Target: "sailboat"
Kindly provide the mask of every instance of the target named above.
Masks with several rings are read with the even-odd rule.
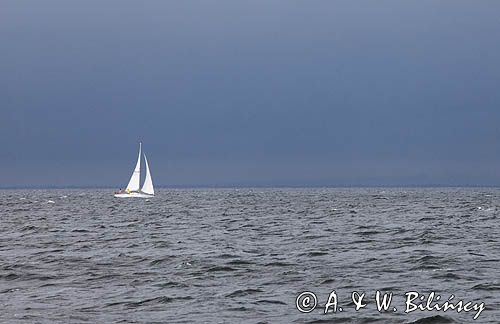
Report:
[[[144,159],[146,171],[146,175],[144,183],[141,190],[140,187],[141,161],[142,143],[140,143],[138,159],[136,165],[126,189],[115,193],[113,197],[122,198],[133,198],[131,197],[140,198],[150,198],[154,196],[154,189],[151,175],[147,159],[144,153]]]

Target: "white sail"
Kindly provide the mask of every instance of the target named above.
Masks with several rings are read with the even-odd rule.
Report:
[[[146,156],[144,153],[144,157],[146,169],[146,175],[144,183],[141,191],[147,194],[154,195],[154,189],[151,175],[149,167]]]
[[[138,191],[140,187],[140,171],[141,157],[141,153],[142,143],[140,143],[139,153],[137,162],[134,170],[129,182],[127,186],[127,190],[130,191]]]

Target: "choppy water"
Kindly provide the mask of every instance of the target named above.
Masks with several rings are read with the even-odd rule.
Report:
[[[413,312],[405,315],[404,293],[413,290],[426,295],[435,290],[445,301],[452,294],[465,301],[484,302],[486,308],[475,322],[480,323],[500,323],[500,189],[389,189],[218,189],[162,190],[151,201],[113,198],[111,190],[0,190],[0,321],[7,323],[240,323],[471,323],[475,312]],[[318,307],[310,313],[300,313],[296,308],[296,297],[303,291],[312,291],[317,295]],[[377,312],[374,299],[376,289],[394,293],[392,305],[398,312]],[[342,312],[323,314],[323,308],[332,289],[336,291]],[[366,307],[356,312],[351,297],[351,291],[366,292]]]

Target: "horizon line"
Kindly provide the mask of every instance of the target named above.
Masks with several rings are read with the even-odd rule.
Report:
[[[500,184],[489,185],[485,184],[381,184],[377,185],[369,184],[349,184],[315,185],[283,185],[285,184],[261,185],[229,184],[222,185],[158,185],[154,187],[157,189],[243,189],[260,188],[264,189],[269,188],[347,188],[500,188]],[[30,189],[34,190],[41,189],[107,189],[116,190],[116,186],[99,186],[77,185],[36,185],[32,186],[0,186],[0,190],[15,190]]]

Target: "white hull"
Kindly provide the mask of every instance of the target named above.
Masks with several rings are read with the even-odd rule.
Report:
[[[144,193],[136,192],[132,192],[130,193],[120,193],[114,194],[114,197],[121,198],[151,198],[155,196],[153,195],[146,194]]]

